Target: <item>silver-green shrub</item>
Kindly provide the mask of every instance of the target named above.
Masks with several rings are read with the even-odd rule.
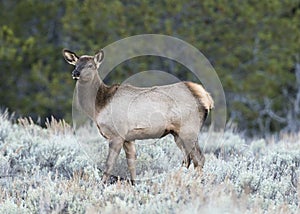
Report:
[[[158,140],[140,141],[136,142],[138,182],[135,186],[122,182],[106,186],[101,183],[101,176],[107,153],[108,143],[99,134],[95,127],[88,125],[77,130],[75,135],[71,129],[58,122],[50,124],[45,128],[36,125],[29,120],[24,119],[17,123],[13,123],[6,114],[1,114],[0,119],[0,213],[141,213],[254,213],[279,213],[294,213],[299,212],[300,141],[298,137],[286,136],[277,141],[266,139],[248,140],[235,133],[228,131],[221,135],[217,133],[212,133],[213,142],[205,142],[208,132],[201,133],[199,142],[205,152],[206,162],[202,172],[194,171],[192,166],[190,169],[181,168],[181,163],[183,156],[170,136]],[[128,173],[125,156],[122,151],[114,172],[116,176],[127,177]]]

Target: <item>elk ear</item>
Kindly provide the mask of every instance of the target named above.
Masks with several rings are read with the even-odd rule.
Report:
[[[64,49],[63,50],[63,55],[65,59],[69,64],[74,65],[75,65],[77,61],[79,58],[74,52]]]
[[[99,67],[102,62],[104,58],[104,54],[103,50],[101,50],[95,54],[94,59],[94,60],[96,64],[97,68],[99,68]]]

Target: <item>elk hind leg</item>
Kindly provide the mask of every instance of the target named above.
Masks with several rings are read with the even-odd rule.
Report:
[[[191,151],[190,155],[194,165],[195,170],[196,169],[202,169],[204,165],[205,161],[205,157],[202,151],[201,150],[197,139],[197,141],[194,142],[194,145]]]
[[[182,166],[187,167],[185,168],[189,168],[189,167],[191,163],[191,155],[186,151],[188,150],[186,150],[184,145],[185,145],[183,140],[175,133],[173,134],[175,142],[178,147],[184,154],[184,158],[182,162]]]
[[[186,155],[184,160],[183,163],[187,168],[190,166],[192,159],[195,170],[197,168],[202,169],[204,165],[205,159],[204,155],[202,152],[198,143],[198,138],[196,137],[191,137],[194,135],[188,134],[178,138],[180,139]]]

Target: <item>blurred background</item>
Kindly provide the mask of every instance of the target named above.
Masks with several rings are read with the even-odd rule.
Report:
[[[51,0],[26,0],[20,1],[0,0],[0,108],[15,112],[17,116],[29,116],[43,124],[47,117],[63,118],[71,122],[72,97],[75,84],[71,77],[72,66],[67,65],[62,56],[61,49],[67,48],[81,54],[91,54],[115,41],[130,36],[149,33],[170,35],[186,41],[201,51],[213,65],[224,87],[227,103],[228,121],[250,136],[284,132],[298,132],[300,126],[300,0],[245,1],[235,0],[212,0],[194,1],[166,0],[165,1],[139,0],[122,1],[116,0],[69,0],[65,1]],[[118,66],[105,81],[109,84],[122,81],[134,73],[144,70],[156,69],[168,71],[182,80],[191,80],[190,73],[181,65],[173,61],[157,57],[139,57]]]

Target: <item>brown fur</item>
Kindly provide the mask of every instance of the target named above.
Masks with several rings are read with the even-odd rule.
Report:
[[[117,84],[110,86],[106,86],[105,84],[101,84],[97,92],[95,103],[96,111],[98,112],[106,106],[112,98],[118,89],[119,85]]]

